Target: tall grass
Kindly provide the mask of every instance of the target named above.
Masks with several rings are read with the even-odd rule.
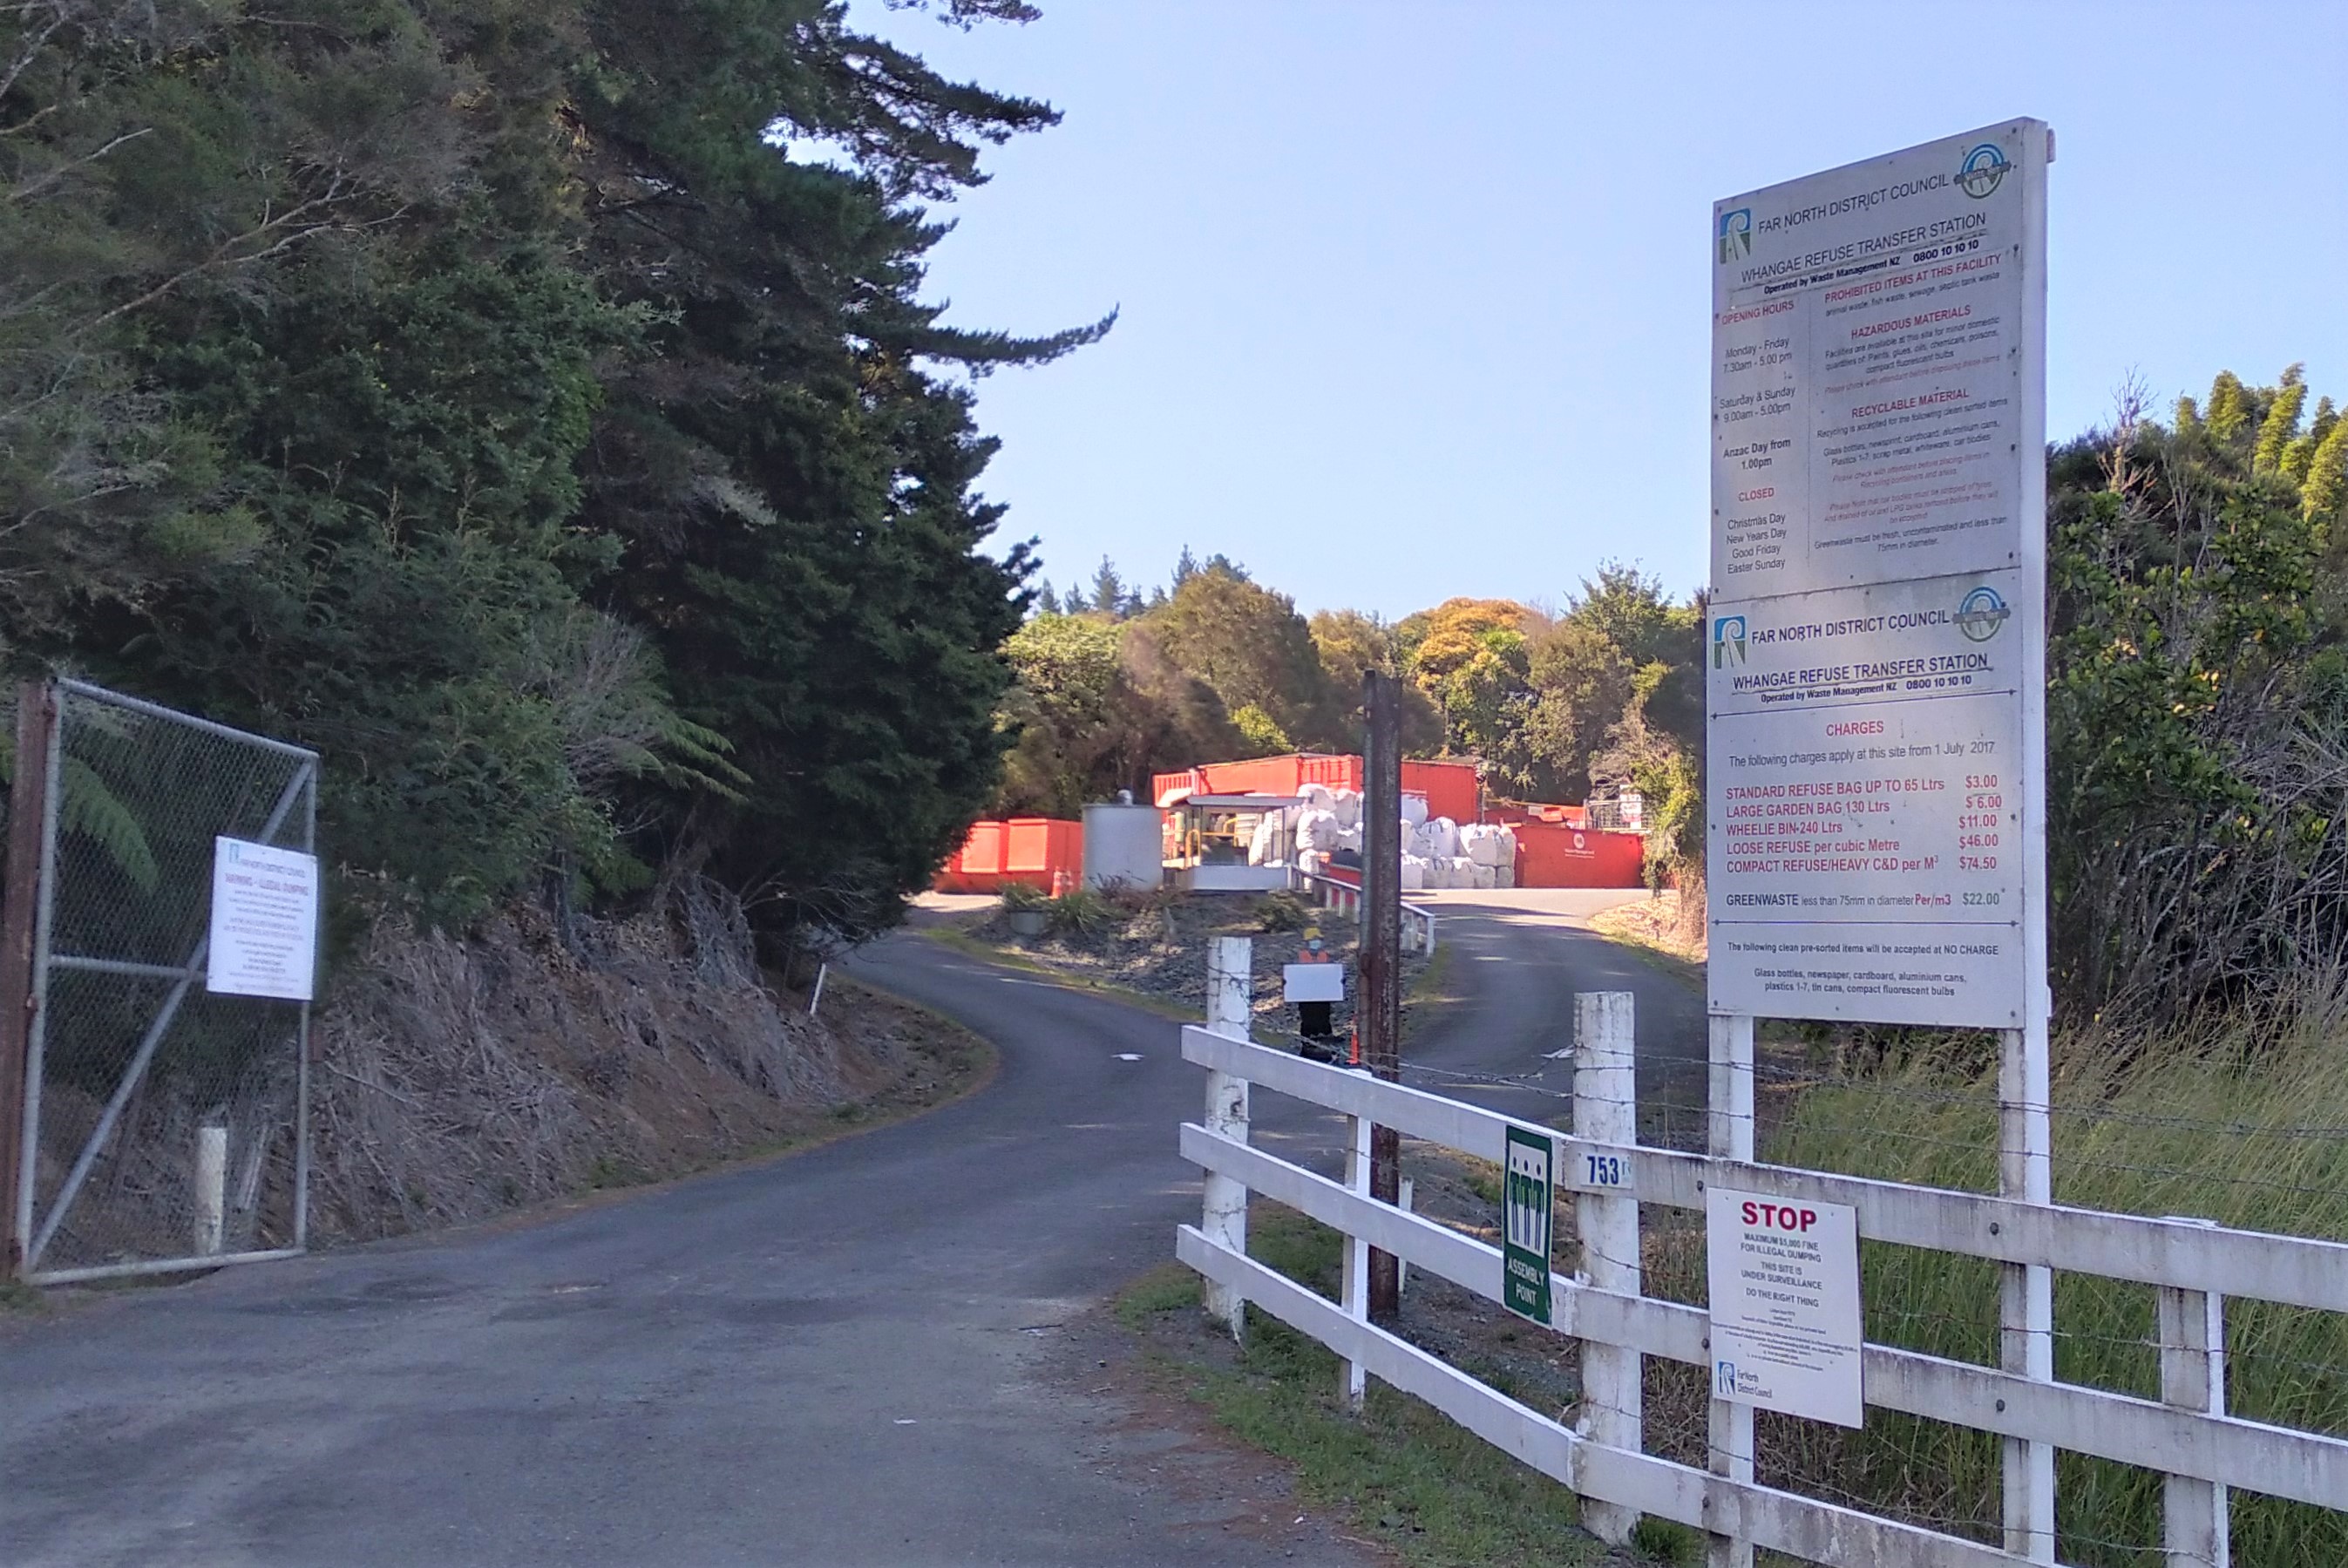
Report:
[[[2324,984],[2285,1007],[2131,1043],[2096,1033],[2057,1042],[2054,1102],[2055,1198],[2060,1202],[2129,1213],[2200,1217],[2243,1228],[2348,1241],[2348,990]],[[1800,1063],[1779,1063],[1775,1126],[1763,1154],[1772,1161],[1931,1186],[1982,1191],[1994,1188],[1997,1118],[1994,1081],[1914,1057],[1887,1060],[1865,1075],[1802,1075]],[[1789,1421],[1764,1422],[1758,1460],[1773,1480],[1987,1539],[1997,1530],[2000,1457],[1997,1439],[1875,1410],[1861,1432]],[[2331,1433],[2348,1433],[2348,1315],[2228,1299],[2228,1408],[2248,1418]],[[1869,1242],[1861,1249],[1868,1337],[1941,1356],[1993,1365],[1997,1358],[1997,1268],[1983,1260]],[[2157,1398],[2158,1352],[2152,1287],[2057,1272],[2055,1376],[2063,1380]],[[2094,1568],[2157,1568],[2162,1484],[2157,1472],[2065,1453],[2057,1461],[2060,1559]],[[2232,1504],[2233,1561],[2246,1568],[2348,1562],[2348,1516],[2237,1491]]]

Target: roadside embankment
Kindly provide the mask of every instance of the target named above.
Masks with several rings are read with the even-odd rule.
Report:
[[[992,1071],[993,1051],[973,1035],[929,1012],[833,975],[811,1019],[806,996],[780,990],[760,968],[738,905],[712,886],[676,887],[640,915],[614,922],[573,915],[563,929],[536,905],[513,908],[463,940],[384,919],[333,988],[316,1023],[314,1234],[320,1240],[367,1239],[472,1220],[588,1189],[660,1181],[747,1155],[772,1152],[919,1109],[974,1088]]]

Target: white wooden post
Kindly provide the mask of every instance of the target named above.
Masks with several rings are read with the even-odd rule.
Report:
[[[2165,1404],[2220,1416],[2226,1411],[2224,1297],[2220,1295],[2161,1286],[2157,1290],[2157,1325],[2161,1353],[2161,1396]],[[2204,1480],[2170,1474],[2164,1479],[2164,1542],[2168,1568],[2230,1568],[2230,1488]]]
[[[1749,1015],[1712,1016],[1710,1020],[1710,1079],[1708,1101],[1708,1151],[1713,1157],[1748,1162],[1755,1159],[1755,1019]],[[1716,1398],[1709,1404],[1709,1469],[1713,1474],[1748,1484],[1754,1480],[1754,1413],[1752,1406]],[[1724,1506],[1708,1504],[1713,1529],[1708,1536],[1707,1568],[1752,1568],[1755,1550],[1739,1517],[1721,1517]]]
[[[1369,1243],[1365,1237],[1348,1234],[1344,1239],[1342,1304],[1348,1316],[1359,1323],[1367,1324],[1369,1302]],[[1372,1121],[1366,1118],[1348,1117],[1349,1144],[1345,1181],[1350,1189],[1366,1199],[1370,1195],[1372,1163]],[[1365,1391],[1366,1369],[1360,1361],[1346,1360],[1341,1375],[1341,1392],[1351,1408],[1359,1409]]]
[[[2051,1139],[2048,1022],[2042,1016],[2024,1029],[2002,1031],[2000,1195],[2040,1204],[2051,1203]],[[2003,1439],[2003,1522],[2005,1551],[2035,1563],[2054,1563],[2055,1540],[2054,1448],[2049,1444],[2011,1438]],[[2001,1368],[2039,1381],[2053,1381],[2052,1270],[2041,1265],[2005,1264],[2001,1269]]]
[[[1209,956],[1207,1027],[1217,1034],[1241,1040],[1249,1039],[1252,1008],[1251,940],[1245,937],[1223,937],[1211,940]],[[1205,1177],[1201,1231],[1211,1240],[1244,1255],[1247,1249],[1247,1188],[1233,1179],[1210,1172]],[[1211,1131],[1244,1143],[1249,1139],[1250,1086],[1246,1079],[1217,1070],[1208,1073],[1204,1125]],[[1245,1302],[1236,1289],[1209,1280],[1203,1286],[1202,1301],[1210,1315],[1225,1325],[1236,1339],[1244,1336]]]
[[[223,1250],[229,1129],[223,1125],[207,1125],[200,1127],[193,1173],[195,1222],[194,1251],[198,1255],[214,1255]]]
[[[1636,1142],[1633,995],[1627,992],[1576,994],[1574,1132],[1578,1138],[1624,1145]],[[1581,1342],[1581,1435],[1594,1442],[1634,1454],[1642,1452],[1642,1357],[1638,1352],[1586,1339]],[[1581,1193],[1575,1197],[1583,1281],[1601,1290],[1636,1296],[1643,1290],[1637,1199]],[[1585,1499],[1582,1512],[1583,1525],[1610,1544],[1625,1543],[1638,1520],[1635,1509]]]

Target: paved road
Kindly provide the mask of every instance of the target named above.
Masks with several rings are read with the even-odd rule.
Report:
[[[1429,1014],[1406,1044],[1406,1059],[1426,1068],[1406,1072],[1406,1080],[1533,1119],[1566,1117],[1572,1080],[1570,1052],[1577,991],[1628,991],[1633,994],[1643,1140],[1700,1135],[1709,1038],[1702,994],[1586,926],[1588,915],[1624,901],[1624,895],[1591,891],[1535,890],[1509,893],[1443,892],[1424,897],[1438,912],[1439,942],[1453,948],[1445,988],[1461,998],[1457,1006]],[[1519,1088],[1447,1076],[1460,1072],[1511,1078],[1536,1074]]]
[[[1172,1225],[1197,1212],[1196,1173],[1175,1158],[1173,1127],[1198,1113],[1200,1076],[1179,1060],[1175,1026],[1107,1001],[1001,973],[908,935],[870,949],[856,966],[870,979],[959,1016],[1004,1047],[997,1083],[932,1115],[763,1167],[738,1170],[543,1221],[244,1269],[0,1331],[0,1564],[1154,1564],[1360,1562],[1328,1535],[1280,1536],[1223,1528],[1250,1508],[1247,1478],[1169,1487],[1137,1462],[1183,1439],[1078,1391],[1056,1368],[1057,1326],[1169,1251]],[[1459,1069],[1522,1071],[1565,1041],[1570,988],[1620,981],[1659,998],[1641,1034],[1664,1040],[1658,979],[1606,944],[1509,914],[1462,911],[1446,923],[1481,1019],[1443,1023],[1414,1041],[1414,1055]],[[1325,1126],[1265,1105],[1266,1134],[1319,1145]]]

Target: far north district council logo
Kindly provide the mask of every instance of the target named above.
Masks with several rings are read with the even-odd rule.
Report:
[[[1954,617],[1957,627],[1969,639],[1978,643],[1987,642],[1995,636],[2012,613],[1999,593],[1993,588],[1983,585],[1973,589],[1962,601]]]
[[[1967,154],[1955,182],[1968,197],[1977,200],[1986,198],[1997,189],[2010,165],[2001,149],[1995,143],[1983,143],[1977,146]]]
[[[1746,655],[1746,623],[1744,615],[1715,617],[1713,634],[1713,668],[1719,669],[1745,663]]]
[[[1750,208],[1741,208],[1724,212],[1719,218],[1716,235],[1716,264],[1724,265],[1749,255],[1752,242]]]

